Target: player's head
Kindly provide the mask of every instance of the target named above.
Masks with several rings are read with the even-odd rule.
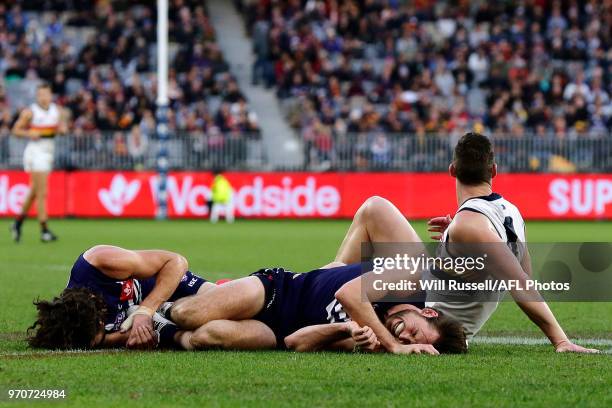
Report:
[[[28,340],[30,346],[35,348],[56,349],[83,349],[92,348],[100,342],[104,332],[104,318],[106,311],[106,306],[104,300],[86,288],[67,288],[58,296],[49,301],[41,300],[33,302],[37,309],[37,319],[28,331],[29,335]]]
[[[46,83],[47,82],[42,82],[37,86],[36,97],[37,104],[45,107],[52,103],[52,92],[50,84]]]
[[[449,167],[450,174],[458,180],[462,184],[471,186],[486,183],[491,184],[492,178],[496,176],[497,170],[492,143],[487,137],[475,132],[470,132],[462,136],[455,147],[454,152],[453,160]]]
[[[437,310],[432,308],[419,309],[415,307],[404,309],[388,315],[385,319],[385,325],[392,334],[401,342],[405,344],[431,344],[441,353],[447,353],[454,354],[467,352],[467,345],[465,332],[460,323]]]

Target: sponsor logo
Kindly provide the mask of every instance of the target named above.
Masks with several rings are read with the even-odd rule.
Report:
[[[10,186],[8,175],[2,175],[0,178],[0,214],[15,214],[19,212],[30,188],[25,184],[20,183]]]
[[[127,315],[126,311],[119,311],[116,316],[115,318],[115,322],[113,324],[109,324],[105,326],[107,331],[117,331],[119,330],[121,325],[125,319],[126,319]]]
[[[612,204],[612,179],[577,179],[557,178],[552,181],[549,186],[550,199],[548,205],[550,211],[555,215],[566,215],[571,213],[582,216],[589,215],[602,215],[606,213],[606,209],[608,205]]]
[[[451,185],[448,191],[432,193],[431,185],[446,183],[448,176],[440,174],[388,174],[380,177],[380,185],[372,187],[379,176],[370,174],[334,173],[324,175],[297,173],[234,173],[231,180],[234,185],[233,204],[239,217],[351,217],[367,197],[374,193],[390,198],[407,217],[422,218],[449,211],[456,206]],[[59,171],[50,176],[49,212],[54,216],[123,216],[130,215],[154,217],[158,179],[154,172],[141,173],[96,171],[67,173]],[[612,215],[612,178],[610,174],[560,175],[511,175],[500,175],[497,182],[502,192],[507,192],[526,218],[576,218],[609,219]],[[208,215],[207,201],[210,197],[210,173],[181,172],[168,174],[166,191],[170,215],[174,217],[204,217]],[[0,171],[0,217],[18,214],[29,190],[26,172]],[[515,197],[512,190],[518,183],[526,188]],[[421,194],[408,194],[416,190]],[[82,188],[85,184],[94,188]],[[397,186],[409,186],[405,190]]]
[[[120,216],[123,212],[124,208],[134,200],[140,190],[141,184],[139,180],[134,180],[128,183],[125,177],[121,174],[115,174],[108,189],[103,188],[98,191],[98,197],[101,203],[107,211],[113,215]]]
[[[263,177],[255,176],[251,183],[238,188],[234,194],[234,202],[237,212],[243,216],[320,216],[327,217],[337,215],[340,209],[341,197],[340,193],[336,187],[329,185],[318,186],[316,177],[307,177],[304,184],[293,184],[293,178],[288,176],[282,178],[280,185],[276,184],[265,184]],[[177,216],[188,215],[203,216],[209,213],[207,203],[211,196],[211,192],[208,186],[194,183],[194,177],[187,175],[180,180],[175,176],[169,176],[167,180],[167,193],[168,201]],[[157,201],[158,187],[158,177],[151,177],[150,185],[154,200]]]
[[[276,292],[278,291],[274,287],[272,295],[269,301],[264,308],[266,310],[270,309],[270,308],[274,303],[276,296]]]
[[[281,215],[310,216],[320,216],[329,217],[337,214],[340,207],[340,192],[333,186],[317,186],[316,177],[308,177],[303,185],[293,185],[292,177],[283,177],[280,185],[265,185],[262,177],[254,177],[252,185],[247,185],[238,190],[235,201],[237,210],[244,216],[277,216]]]
[[[120,299],[121,302],[130,301],[133,299],[134,295],[134,283],[132,279],[128,279],[130,280],[123,281],[122,284]]]
[[[172,205],[177,215],[187,215],[204,216],[208,214],[208,207],[207,203],[211,196],[210,190],[208,186],[195,184],[192,176],[183,176],[180,186],[176,176],[170,176],[167,178],[166,191],[168,199],[168,203]],[[157,202],[157,195],[159,191],[158,177],[151,177],[149,182],[154,201]]]

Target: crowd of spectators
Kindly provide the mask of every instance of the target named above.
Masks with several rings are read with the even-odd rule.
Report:
[[[19,110],[32,101],[33,92],[27,98],[15,99],[5,89],[14,84],[33,84],[19,88],[32,90],[40,80],[51,83],[57,102],[69,110],[71,133],[79,135],[104,134],[118,155],[135,133],[143,143],[130,142],[146,147],[148,138],[154,137],[157,83],[155,72],[156,1],[111,1],[77,2],[62,0],[29,1],[13,0],[0,3],[0,137],[4,142]],[[184,131],[194,138],[194,144],[209,143],[216,146],[230,138],[257,138],[259,133],[258,118],[249,107],[229,69],[215,40],[215,33],[202,1],[190,0],[171,0],[169,11],[170,64],[169,75],[169,125],[171,134],[180,135]]]
[[[256,56],[253,68],[253,81],[276,90],[289,120],[304,138],[306,165],[343,161],[351,168],[390,168],[398,160],[417,160],[421,169],[433,169],[431,157],[446,161],[447,145],[467,130],[477,130],[498,139],[555,141],[574,140],[609,140],[612,129],[612,50],[611,46],[612,2],[591,0],[444,1],[417,0],[234,0],[245,16]],[[71,133],[85,137],[96,133],[96,144],[105,143],[117,157],[129,156],[131,161],[139,164],[155,133],[155,47],[156,29],[155,2],[144,0],[98,0],[90,3],[67,0],[12,0],[0,3],[0,162],[7,154],[8,133],[18,111],[32,99],[16,98],[14,84],[33,84],[19,89],[32,89],[41,79],[50,82],[59,102],[71,112]],[[193,0],[170,0],[170,130],[174,134],[188,133],[190,153],[199,158],[213,152],[220,157],[225,144],[243,152],[242,140],[259,135],[259,123],[223,59],[204,2]],[[399,135],[414,134],[416,143]],[[434,150],[421,156],[416,149]],[[548,161],[545,153],[537,161]],[[430,142],[441,139],[449,143]]]
[[[358,0],[237,0],[252,35],[256,62],[253,68],[253,81],[275,88],[280,98],[290,98],[297,108],[287,114],[294,126],[300,129],[308,146],[307,159],[325,160],[338,152],[335,146],[340,135],[368,132],[369,157],[379,156],[393,141],[393,133],[412,133],[423,139],[429,136],[454,137],[472,128],[498,138],[538,138],[552,140],[582,138],[609,138],[612,127],[612,37],[612,2],[592,0],[444,1]]]

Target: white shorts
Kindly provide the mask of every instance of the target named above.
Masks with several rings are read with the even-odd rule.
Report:
[[[24,151],[24,170],[27,172],[51,172],[53,167],[54,155],[54,148],[55,144],[53,139],[41,139],[37,140],[33,140],[29,141]]]

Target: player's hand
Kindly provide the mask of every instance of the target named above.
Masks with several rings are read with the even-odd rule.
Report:
[[[555,347],[556,352],[561,353],[567,352],[580,353],[599,353],[600,351],[596,349],[591,349],[580,346],[575,344],[568,340],[558,343]]]
[[[66,123],[63,123],[59,125],[57,129],[57,133],[60,134],[64,135],[68,133],[68,127]]]
[[[349,328],[352,339],[355,341],[355,345],[362,350],[369,351],[373,351],[379,347],[380,343],[377,337],[374,333],[372,329],[367,326],[361,327],[355,322],[351,321],[349,324]]]
[[[31,129],[30,129],[27,134],[27,137],[32,140],[36,140],[40,139],[40,134],[38,131]]]
[[[157,346],[157,336],[153,330],[152,319],[149,315],[140,314],[134,316],[133,322],[128,340],[126,344],[127,348],[138,349],[149,349]]]
[[[448,213],[446,216],[433,218],[428,221],[428,230],[431,234],[431,239],[439,241],[441,240],[444,232],[448,227],[452,221],[452,217]]]
[[[440,354],[432,345],[428,344],[410,344],[406,345],[402,344],[398,344],[392,351],[393,354],[398,354],[402,355],[409,354],[421,354],[438,355]]]

